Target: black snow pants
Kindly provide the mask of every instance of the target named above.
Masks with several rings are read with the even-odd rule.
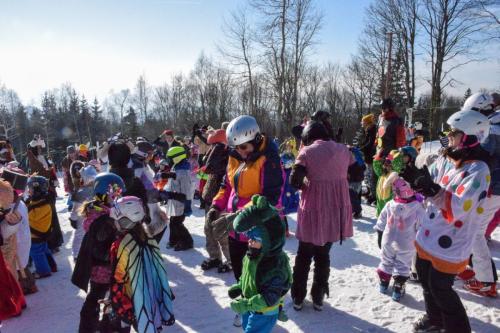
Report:
[[[417,272],[422,285],[426,311],[428,317],[433,324],[444,328],[446,332],[461,333],[466,333],[471,332],[470,324],[464,307],[459,297],[452,287],[455,279],[455,275],[441,272],[437,270],[432,266],[431,262],[423,259],[417,256],[416,265]]]
[[[311,243],[299,241],[299,245],[297,255],[295,259],[295,264],[293,270],[293,282],[291,290],[291,296],[295,303],[300,303],[305,299],[307,292],[307,284],[308,276],[312,259],[314,259],[314,271],[313,282],[311,290],[311,295],[314,303],[321,303],[325,294],[328,295],[329,291],[328,282],[330,270],[330,258],[329,253],[332,245],[331,241],[322,246],[317,246]]]
[[[97,331],[99,322],[99,316],[100,306],[98,302],[100,299],[104,299],[109,288],[109,284],[103,284],[97,283],[90,281],[90,289],[85,300],[81,310],[80,315],[79,333],[93,333]]]
[[[174,216],[170,217],[170,230],[169,243],[172,247],[178,244],[193,246],[193,239],[188,230],[183,223],[185,219],[184,215],[180,216]]]

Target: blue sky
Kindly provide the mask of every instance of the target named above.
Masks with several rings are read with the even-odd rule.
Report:
[[[77,90],[90,98],[94,96],[103,97],[112,89],[132,88],[139,74],[144,73],[150,83],[156,85],[169,81],[171,74],[181,71],[188,72],[201,52],[216,54],[215,43],[222,38],[221,26],[230,11],[244,4],[246,0],[79,0],[54,1],[20,0],[14,1],[0,0],[0,82],[17,91],[25,103],[38,103],[43,90],[59,87],[63,82],[71,82]],[[347,62],[350,54],[355,53],[358,37],[362,28],[364,9],[371,0],[317,0],[317,6],[324,14],[324,22],[314,56],[321,62]],[[493,65],[498,69],[498,60]],[[486,73],[491,73],[491,65]],[[469,80],[471,75],[465,74]]]

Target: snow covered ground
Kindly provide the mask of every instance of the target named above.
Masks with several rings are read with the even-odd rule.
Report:
[[[363,213],[366,217],[354,223],[355,233],[353,238],[331,248],[330,296],[326,301],[323,312],[313,311],[310,301],[301,312],[294,311],[288,295],[285,307],[290,320],[276,327],[274,332],[410,332],[412,323],[423,314],[424,306],[421,288],[414,284],[408,284],[407,293],[400,303],[393,302],[390,297],[379,293],[375,270],[379,262],[379,251],[373,226],[375,222],[375,209],[364,205]],[[203,212],[194,208],[194,214],[185,221],[193,236],[195,249],[180,253],[165,249],[166,234],[160,245],[167,265],[170,282],[176,296],[174,303],[177,322],[174,326],[166,328],[166,332],[241,332],[241,329],[232,326],[233,314],[229,307],[227,289],[234,281],[232,273],[220,274],[214,271],[204,272],[199,265],[206,255],[203,228]],[[62,250],[55,257],[60,270],[50,278],[36,281],[40,292],[27,296],[28,307],[20,317],[4,321],[1,333],[68,333],[77,332],[79,313],[85,294],[70,283],[70,278],[73,262],[71,255],[71,246],[73,231],[69,224],[65,198],[61,192],[57,204],[59,217],[66,241]],[[461,282],[456,282],[455,287],[465,305],[474,331],[483,333],[500,331],[500,299],[483,298],[464,291]],[[497,266],[500,267],[500,229],[493,236],[495,240],[490,244]],[[287,240],[286,249],[293,265],[298,243],[293,236]],[[291,231],[296,230],[295,213],[289,217]]]

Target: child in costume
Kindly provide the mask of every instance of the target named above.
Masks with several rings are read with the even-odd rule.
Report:
[[[190,165],[188,161],[186,152],[184,148],[177,146],[169,149],[167,153],[167,158],[172,168],[171,178],[166,185],[163,191],[160,192],[161,198],[166,201],[166,212],[170,219],[170,236],[168,246],[176,251],[181,251],[193,248],[193,240],[189,232],[183,223],[185,219],[185,202],[191,193],[191,186]]]
[[[85,233],[83,226],[84,217],[82,214],[82,207],[84,203],[92,200],[93,196],[93,186],[95,178],[98,175],[96,170],[92,165],[87,165],[78,171],[78,174],[74,174],[75,178],[72,178],[74,182],[78,179],[79,183],[77,188],[72,196],[73,206],[70,217],[71,226],[75,229],[72,246],[72,253],[74,258],[77,258],[82,240]]]
[[[378,234],[378,244],[382,251],[381,256],[381,262],[377,270],[380,280],[380,292],[385,293],[390,285],[391,276],[394,280],[394,287],[392,295],[393,300],[399,301],[404,293],[405,288],[405,284],[410,275],[411,265],[415,252],[414,242],[418,225],[423,219],[425,214],[425,210],[421,202],[418,201],[414,192],[406,181],[401,178],[398,178],[392,183],[393,199],[386,204],[382,211],[374,228]]]
[[[119,235],[118,239],[113,243],[111,251],[111,258],[113,265],[113,281],[110,293],[111,305],[120,325],[119,332],[128,332],[131,325],[138,333],[153,333],[160,332],[163,325],[169,326],[174,324],[175,320],[173,313],[172,302],[174,296],[170,288],[165,266],[156,240],[147,236],[143,223],[146,217],[144,206],[139,198],[131,196],[126,196],[115,201],[109,215],[113,220]]]
[[[230,287],[228,294],[232,298],[231,307],[234,311],[242,315],[242,327],[245,333],[253,332],[266,333],[271,332],[278,319],[286,320],[283,310],[283,300],[285,295],[291,287],[292,275],[288,257],[283,250],[285,242],[285,226],[276,209],[270,205],[264,196],[254,195],[251,200],[252,205],[244,209],[233,222],[235,232],[245,233],[249,239],[247,253],[243,260],[243,271],[238,283]]]
[[[19,284],[5,262],[2,252],[0,250],[0,321],[16,316],[20,315],[22,310],[26,307],[26,303],[23,293]],[[9,209],[14,199],[13,190],[9,183],[1,179],[0,180],[0,204],[2,211],[1,223],[10,222],[8,224],[19,223],[19,217],[13,213],[7,213],[6,210]],[[4,234],[5,228],[0,228],[0,245],[3,245],[4,237],[8,238],[9,234]]]
[[[391,181],[394,180],[398,173],[402,168],[402,155],[397,150],[393,150],[385,157],[379,154],[374,158],[373,165],[374,172],[378,178],[376,189],[376,216],[379,216],[386,203],[392,199],[392,194]]]
[[[32,244],[30,250],[30,256],[34,263],[36,269],[35,278],[42,278],[50,276],[52,272],[57,272],[57,266],[48,245],[48,240],[52,232],[52,215],[53,213],[49,196],[49,182],[45,177],[39,176],[31,176],[28,181],[28,198],[26,202],[28,209],[29,222],[31,231],[31,238]]]
[[[112,272],[110,257],[111,244],[116,240],[116,231],[112,220],[109,216],[109,211],[113,200],[126,190],[124,182],[118,175],[109,172],[96,175],[94,183],[94,200],[83,204],[83,228],[85,232],[78,255],[71,280],[74,285],[88,293],[80,313],[79,333],[93,333],[98,330],[99,312],[99,300],[104,298],[109,289]]]

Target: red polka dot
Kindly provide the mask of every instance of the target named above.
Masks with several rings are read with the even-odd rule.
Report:
[[[464,192],[465,188],[463,185],[460,185],[457,189],[457,191],[456,191],[458,195],[460,195]]]
[[[430,234],[430,232],[427,228],[424,233],[424,234],[427,238]]]
[[[442,184],[447,185],[449,182],[449,178],[448,176],[444,176],[442,179]]]
[[[463,226],[463,222],[459,220],[457,220],[454,224],[455,227],[457,228],[461,228]]]

